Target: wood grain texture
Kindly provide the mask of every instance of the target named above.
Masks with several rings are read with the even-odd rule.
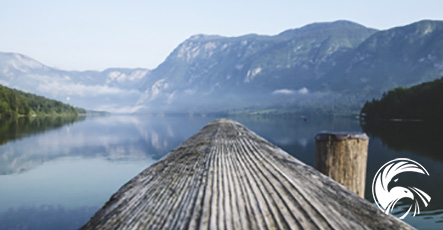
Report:
[[[364,197],[366,180],[367,158],[369,138],[365,133],[345,133],[323,132],[316,135],[315,168],[327,176],[338,182],[361,197]]]
[[[348,190],[341,185],[301,162],[234,121],[226,119],[218,119],[206,126],[156,163],[145,170],[122,187],[91,219],[82,229],[255,229],[413,229],[393,216],[386,215],[376,207]]]

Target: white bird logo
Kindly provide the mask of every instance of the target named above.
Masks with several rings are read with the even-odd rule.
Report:
[[[373,197],[378,207],[387,214],[391,212],[398,201],[404,198],[410,198],[413,202],[409,208],[400,218],[401,219],[405,218],[414,205],[414,212],[413,216],[420,213],[419,199],[426,208],[431,199],[431,197],[423,191],[415,187],[408,186],[404,187],[395,185],[399,179],[395,177],[401,173],[408,172],[414,172],[424,174],[428,176],[430,175],[423,166],[416,162],[407,158],[397,158],[386,163],[378,170],[373,180],[372,189]],[[394,184],[392,188],[389,189],[389,183]]]

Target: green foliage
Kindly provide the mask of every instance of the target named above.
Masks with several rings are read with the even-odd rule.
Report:
[[[22,116],[37,115],[69,115],[78,116],[78,110],[72,106],[63,103],[59,101],[48,99],[44,97],[24,92],[6,87],[0,85],[0,117],[13,117],[18,115]]]
[[[368,119],[409,119],[432,120],[439,120],[443,115],[443,78],[432,81],[409,88],[400,87],[383,94],[383,97],[379,100],[374,100],[366,102],[361,111],[362,114],[365,113]]]
[[[87,111],[86,110],[82,108],[76,107],[76,109],[79,115],[80,114],[87,114]]]

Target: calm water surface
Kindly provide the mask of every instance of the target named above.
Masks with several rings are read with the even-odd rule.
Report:
[[[91,117],[78,119],[68,118],[21,119],[12,122],[0,119],[0,229],[76,229],[83,225],[123,184],[195,133],[215,118],[110,116],[108,117]],[[366,192],[366,199],[373,203],[371,191],[372,179],[379,167],[391,159],[402,157],[410,158],[420,163],[428,170],[430,177],[412,177],[410,183],[414,183],[432,197],[430,205],[417,217],[408,216],[405,221],[420,229],[443,229],[443,199],[439,197],[443,191],[443,155],[438,146],[443,136],[437,132],[442,128],[434,125],[394,123],[380,125],[372,124],[360,125],[357,119],[310,119],[306,122],[301,119],[239,119],[239,122],[307,164],[313,165],[315,148],[314,137],[321,130],[338,131],[366,131],[370,137]],[[400,206],[395,209],[397,213],[407,206]]]

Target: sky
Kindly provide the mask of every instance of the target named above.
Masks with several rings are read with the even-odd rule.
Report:
[[[314,22],[329,22],[339,20],[350,20],[368,27],[382,30],[405,25],[424,19],[443,20],[443,0],[422,0],[418,1],[404,0],[377,0],[367,1],[345,0],[328,1],[312,0],[308,1],[288,0],[225,0],[221,1],[209,0],[163,0],[159,1],[143,0],[78,0],[74,1],[58,0],[0,0],[0,52],[14,52],[23,54],[51,67],[67,70],[103,70],[110,67],[143,68],[154,69],[183,41],[195,34],[209,34],[227,36],[239,36],[252,33],[267,35],[274,35],[288,29],[298,28]]]

